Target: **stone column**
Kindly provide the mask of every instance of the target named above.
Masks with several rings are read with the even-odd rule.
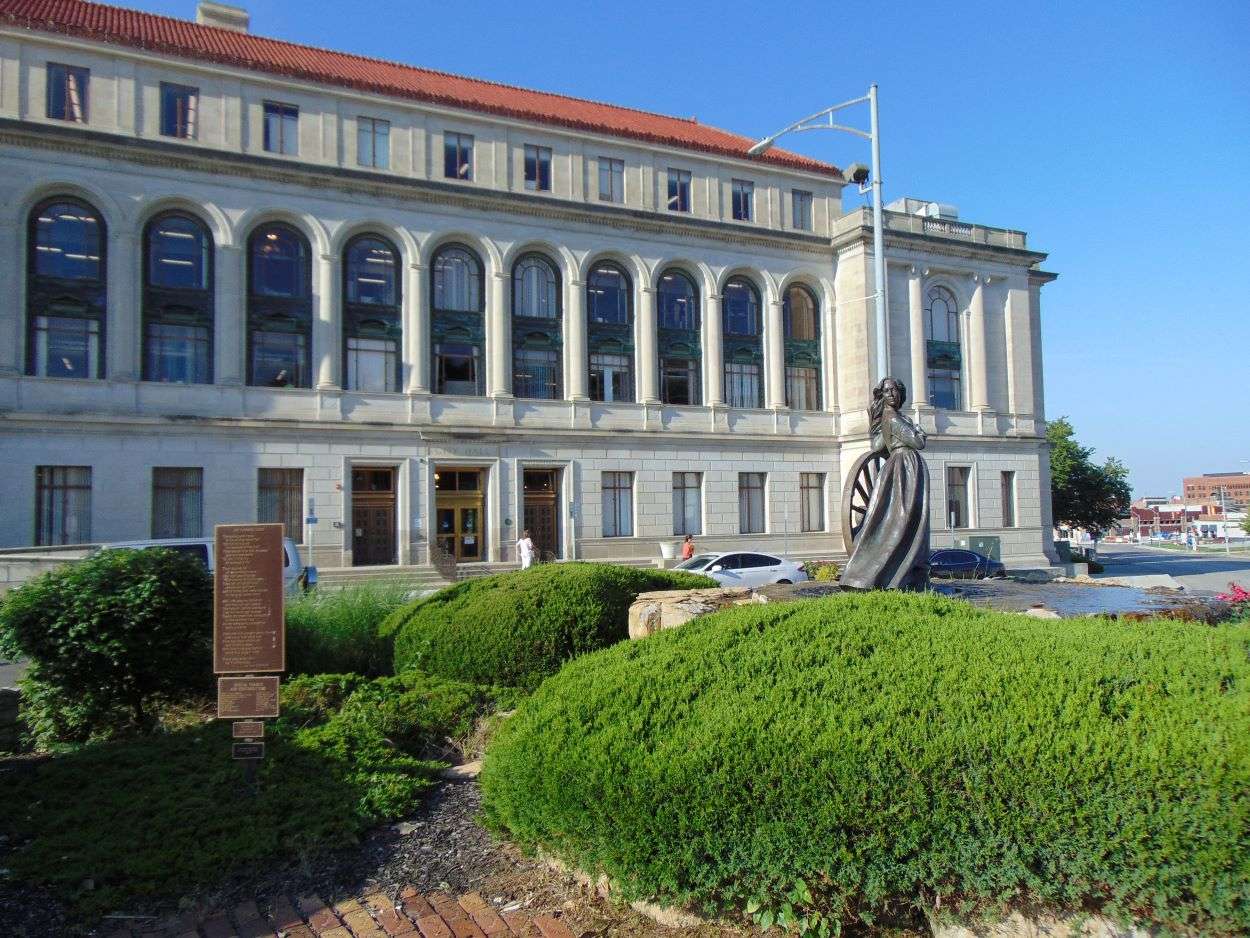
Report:
[[[509,277],[505,271],[494,271],[489,279],[490,295],[486,321],[486,351],[488,362],[488,395],[492,397],[505,398],[512,396],[511,338],[510,333],[510,311],[507,304],[507,285]]]
[[[588,348],[586,318],[584,310],[585,282],[577,279],[569,281],[566,308],[567,312],[566,331],[567,339],[565,353],[568,380],[566,385],[568,399],[575,401],[584,401],[588,399]]]
[[[988,409],[988,379],[986,323],[984,297],[985,277],[978,275],[973,277],[975,285],[970,307],[969,340],[971,359],[969,366],[970,371],[971,407],[975,409]]]
[[[658,374],[656,290],[652,287],[644,285],[641,289],[641,300],[638,321],[638,348],[637,363],[639,378],[638,388],[640,401],[645,404],[660,402],[657,390]]]
[[[243,385],[247,373],[246,342],[247,327],[245,249],[238,245],[225,245],[218,248],[217,257],[214,321],[215,383],[235,387]]]
[[[722,305],[723,296],[719,294],[711,294],[707,297],[706,332],[704,353],[704,363],[706,375],[706,404],[724,406],[724,369]]]
[[[404,355],[407,364],[405,392],[421,394],[428,393],[430,389],[430,372],[432,355],[430,345],[430,326],[427,266],[419,263],[411,263],[408,267],[407,288],[403,311],[403,333]]]
[[[767,305],[767,315],[764,332],[764,376],[766,392],[766,406],[770,408],[786,408],[783,303],[780,299],[769,301]]]
[[[911,374],[911,385],[909,389],[909,398],[917,406],[927,405],[928,401],[927,374],[927,351],[924,318],[924,307],[921,271],[915,267],[909,269],[908,285],[910,330]]]
[[[25,292],[19,288],[15,278],[7,302],[0,303],[0,376],[12,376],[20,374],[24,357],[23,329],[22,325],[25,314]],[[26,268],[24,257],[20,257],[17,222],[7,221],[0,225],[0,262],[13,265],[7,269],[23,272]]]
[[[335,254],[320,254],[318,269],[316,304],[316,316],[313,332],[313,359],[316,371],[315,388],[322,390],[337,390],[342,388],[342,327],[338,272],[339,260]]]
[[[108,236],[107,283],[106,378],[118,381],[137,381],[139,376],[139,338],[141,314],[138,292],[142,266],[137,251],[137,238],[134,234],[111,231]]]

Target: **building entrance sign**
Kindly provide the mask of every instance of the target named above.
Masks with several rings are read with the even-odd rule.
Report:
[[[214,673],[235,674],[284,671],[285,666],[284,593],[283,575],[284,553],[282,524],[243,524],[239,525],[218,525],[215,530],[214,611]]]

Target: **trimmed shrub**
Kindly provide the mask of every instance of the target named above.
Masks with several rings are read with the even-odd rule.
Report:
[[[383,583],[349,587],[341,590],[316,590],[287,602],[285,617],[286,625],[287,671],[292,674],[313,674],[347,672],[371,676],[381,676],[391,673],[392,651],[390,639],[379,635],[379,627],[390,614],[405,603],[410,587]]]
[[[912,910],[973,912],[1036,903],[1063,909],[1101,909],[1109,915],[1205,934],[1246,933],[1250,918],[1250,625],[1218,627],[1172,621],[1120,622],[1100,618],[1048,621],[984,610],[935,596],[874,593],[772,606],[743,606],[573,661],[540,688],[501,729],[489,748],[482,781],[487,822],[529,847],[540,846],[591,874],[606,873],[626,894],[715,911],[747,909],[765,924],[778,921],[820,931]]]
[[[9,593],[0,605],[0,653],[29,658],[33,665],[24,682],[23,717],[40,746],[107,737],[132,730],[149,731],[155,724],[155,706],[163,700],[206,691],[211,687],[212,581],[200,562],[191,556],[164,549],[103,551],[45,574]]]
[[[628,608],[639,592],[717,586],[711,579],[690,573],[592,563],[542,564],[526,570],[469,580],[447,588],[398,610],[383,626],[383,633],[394,637],[394,667],[397,674],[412,668],[476,683],[532,687],[569,659],[626,638]]]

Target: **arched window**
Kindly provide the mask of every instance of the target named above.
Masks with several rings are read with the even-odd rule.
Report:
[[[291,226],[281,223],[269,223],[259,227],[251,234],[248,244],[248,383],[253,386],[272,387],[311,387],[310,358],[312,315],[311,290],[311,249],[304,235]]]
[[[375,235],[359,235],[348,242],[344,249],[343,268],[343,344],[345,387],[350,390],[373,392],[397,392],[399,388],[401,332],[401,286],[399,252],[389,240]]]
[[[28,220],[27,309],[27,373],[42,377],[97,378],[104,377],[106,309],[106,229],[101,215],[88,203],[72,198],[52,198],[33,208]]]
[[[670,268],[661,274],[657,290],[657,318],[661,400],[667,404],[696,405],[701,403],[701,376],[700,309],[699,294],[694,281],[682,271]]]
[[[952,292],[945,287],[934,285],[927,291],[925,312],[926,356],[930,403],[935,407],[957,410],[962,408],[961,372],[962,362],[958,304]]]
[[[197,217],[184,212],[174,211],[157,215],[146,225],[144,233],[143,345],[142,377],[147,381],[174,383],[211,383],[213,379],[213,241],[208,229]]]
[[[514,395],[520,398],[557,399],[562,396],[560,282],[555,265],[541,254],[526,254],[517,260],[512,272],[513,385]]]
[[[763,406],[762,382],[763,368],[760,304],[759,293],[750,281],[742,277],[732,277],[726,283],[723,294],[724,378],[726,401],[730,407],[745,408],[758,408]]]
[[[796,284],[787,289],[783,298],[783,312],[785,355],[785,389],[787,406],[796,410],[819,410],[821,406],[820,381],[821,364],[819,306],[814,294],[807,287]]]
[[[632,281],[626,272],[616,264],[606,261],[594,265],[587,279],[586,311],[588,327],[589,375],[590,395],[592,400],[610,402],[635,401],[633,358],[634,352],[632,330],[633,316]]]
[[[433,258],[431,285],[431,331],[435,393],[482,396],[485,392],[483,358],[484,336],[484,268],[476,253],[464,245],[450,244],[440,248]]]

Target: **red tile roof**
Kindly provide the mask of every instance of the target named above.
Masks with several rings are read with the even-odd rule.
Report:
[[[840,177],[837,167],[776,148],[756,158],[746,157],[752,139],[690,120],[555,94],[520,88],[371,58],[316,48],[82,0],[0,0],[0,24],[56,33],[354,89],[727,156],[754,159],[764,163]]]

